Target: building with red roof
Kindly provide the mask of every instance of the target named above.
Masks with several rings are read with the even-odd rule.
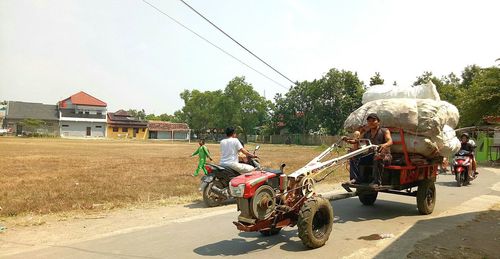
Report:
[[[190,140],[190,131],[189,126],[185,123],[175,123],[164,121],[148,121],[149,139],[177,140]]]
[[[58,102],[59,117],[60,123],[60,131],[61,137],[106,137],[106,126],[107,118],[106,120],[107,105],[106,103],[82,91],[81,91],[65,99]]]

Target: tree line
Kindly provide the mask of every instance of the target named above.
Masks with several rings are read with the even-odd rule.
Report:
[[[145,114],[144,110],[128,110],[131,114],[143,119],[158,120],[187,123],[195,133],[201,133],[220,130],[230,125],[237,127],[242,134],[278,134],[283,131],[292,134],[340,134],[343,130],[343,123],[350,113],[361,106],[362,95],[369,86],[385,83],[380,72],[371,77],[368,86],[360,80],[356,72],[332,68],[320,78],[312,81],[298,82],[284,94],[276,94],[273,101],[267,100],[254,90],[253,86],[242,77],[234,77],[223,90],[210,91],[188,90],[183,91],[180,96],[184,102],[184,107],[172,115],[164,114],[157,116],[153,114]],[[472,65],[464,68],[460,76],[453,73],[439,77],[428,71],[417,77],[413,86],[433,81],[442,99],[456,105],[460,112],[460,127],[479,125],[484,123],[482,119],[486,115],[500,116],[500,67],[483,68],[476,65]],[[397,81],[391,84],[397,86]]]

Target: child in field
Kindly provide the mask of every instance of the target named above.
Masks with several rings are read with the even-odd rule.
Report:
[[[209,174],[205,168],[206,159],[207,157],[212,161],[208,148],[205,145],[205,141],[204,139],[200,139],[199,142],[199,148],[190,156],[192,157],[198,154],[199,158],[198,166],[193,176],[197,176],[199,174],[199,170],[202,169],[205,175]]]

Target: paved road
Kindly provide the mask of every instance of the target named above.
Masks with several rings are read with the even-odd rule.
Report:
[[[362,206],[357,197],[333,202],[335,222],[330,239],[324,247],[313,250],[305,249],[297,235],[297,228],[286,228],[276,236],[264,237],[257,233],[239,233],[231,223],[239,215],[236,211],[220,215],[190,220],[180,223],[170,224],[68,245],[55,246],[12,256],[7,258],[187,258],[233,256],[248,258],[316,258],[337,258],[341,257],[360,258],[368,257],[395,258],[404,256],[413,246],[414,241],[471,218],[474,213],[465,213],[458,216],[438,217],[447,211],[455,209],[461,204],[476,197],[499,197],[499,192],[490,188],[500,181],[500,169],[482,169],[480,177],[470,186],[457,188],[452,175],[440,175],[437,182],[437,202],[433,215],[423,216],[418,214],[416,207],[416,199],[412,197],[387,194],[381,194],[373,207]],[[397,236],[393,239],[369,240],[370,234],[391,233]]]

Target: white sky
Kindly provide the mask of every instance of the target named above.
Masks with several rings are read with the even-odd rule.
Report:
[[[37,0],[0,0],[0,100],[26,101],[53,104],[79,91],[84,91],[108,103],[108,111],[144,108],[147,113],[173,113],[184,105],[178,94],[185,89],[213,90],[223,89],[234,76],[245,76],[258,92],[271,99],[275,93],[287,91],[224,54],[139,0]],[[500,1],[374,1],[311,1],[259,0],[249,1],[227,0],[185,0],[240,42],[293,80],[303,81],[319,78],[331,68],[355,71],[366,84],[375,72],[380,72],[387,83],[411,84],[423,71],[431,71],[438,76],[454,72],[459,74],[466,65],[492,66],[500,55]],[[252,57],[177,0],[147,0],[168,14],[265,74],[289,88],[290,83]]]

